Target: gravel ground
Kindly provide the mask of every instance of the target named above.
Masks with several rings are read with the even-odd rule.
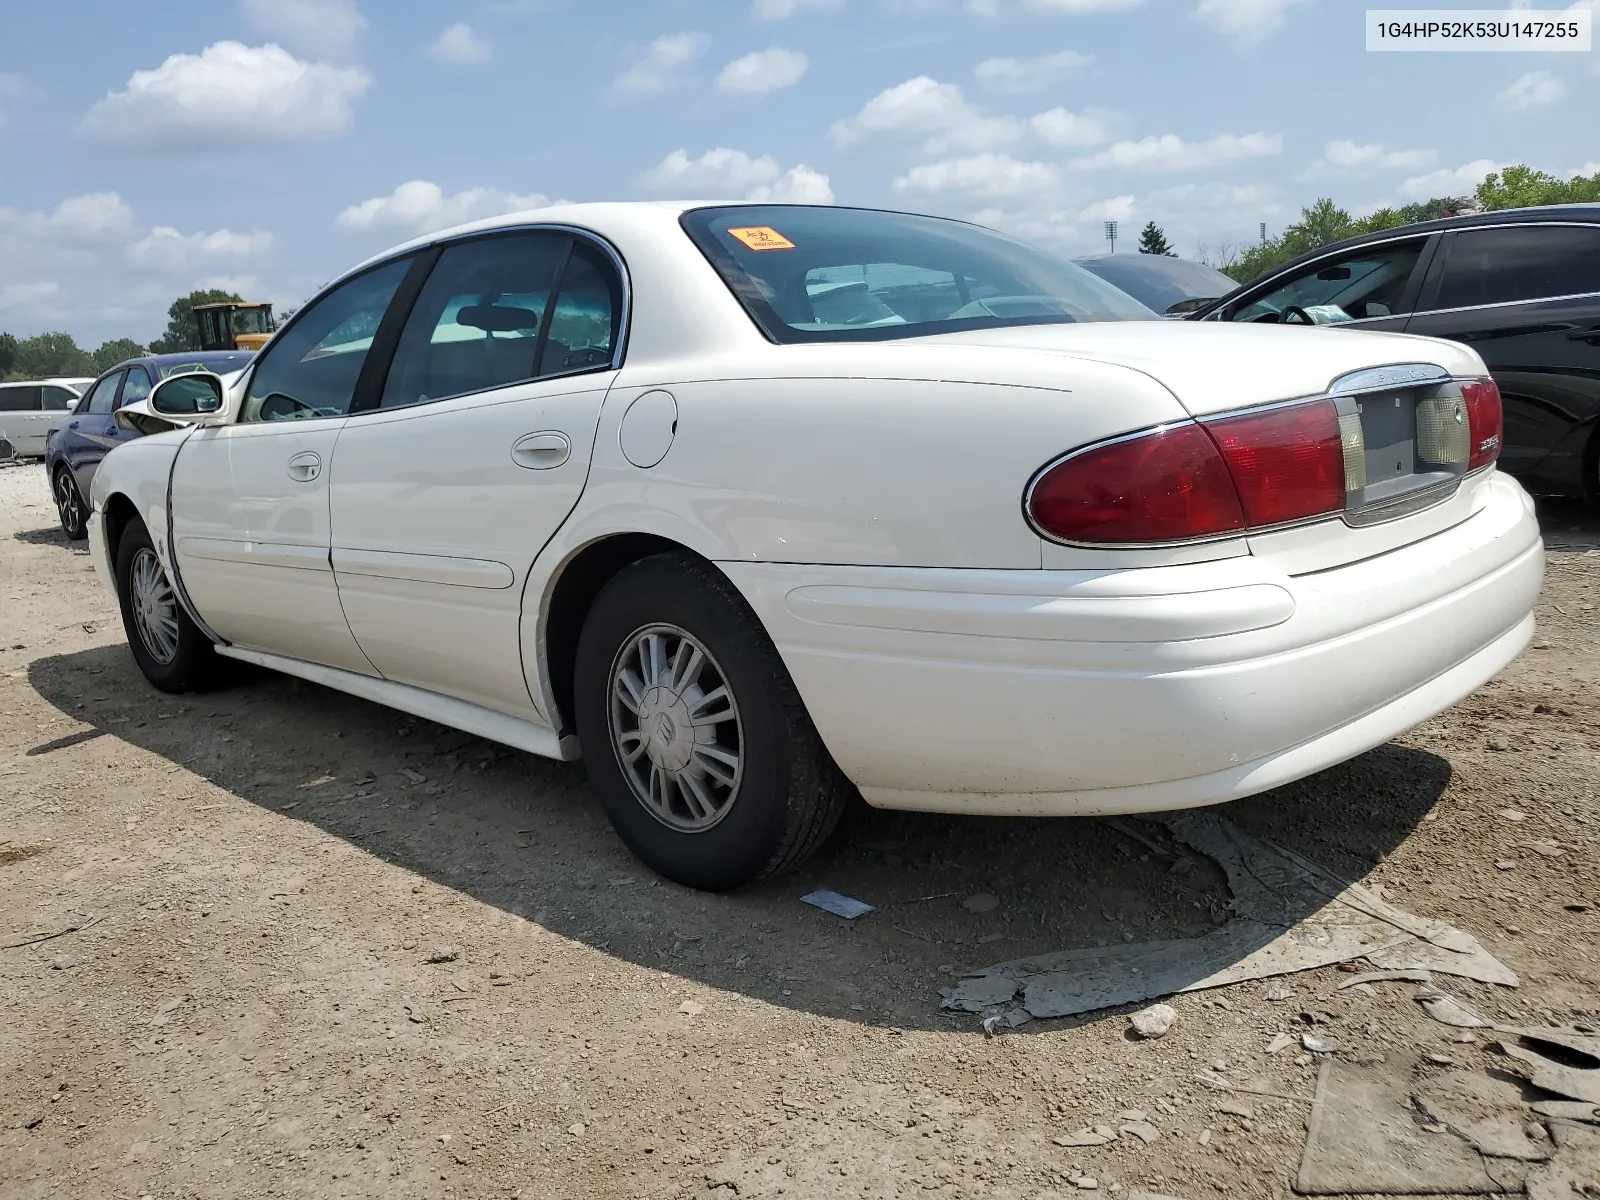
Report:
[[[1264,1053],[1275,1033],[1303,1029],[1302,1010],[1328,1014],[1320,1029],[1353,1055],[1449,1052],[1466,1067],[1495,1066],[1485,1041],[1457,1045],[1399,989],[1334,993],[1335,969],[1174,998],[1174,1030],[1154,1043],[1129,1037],[1125,1011],[1037,1023],[988,1039],[972,1017],[939,1013],[937,988],[964,968],[1070,946],[1194,935],[1220,920],[1227,894],[1218,871],[1178,872],[1103,822],[984,820],[854,811],[827,850],[793,877],[727,896],[705,896],[656,880],[625,852],[590,800],[581,767],[543,761],[294,680],[253,673],[210,695],[169,698],[143,684],[82,548],[61,538],[40,467],[0,468],[0,946],[20,933],[82,929],[0,952],[0,1194],[12,1198],[294,1196],[536,1197],[934,1196],[1027,1198],[1144,1190],[1181,1196],[1286,1197],[1299,1159],[1316,1067],[1308,1055]],[[1417,911],[1470,931],[1522,977],[1519,990],[1451,984],[1484,1013],[1520,1023],[1595,1018],[1600,1008],[1600,887],[1594,869],[1600,751],[1599,522],[1572,505],[1544,511],[1549,567],[1537,647],[1459,707],[1347,765],[1225,810],[1231,819]],[[1160,1138],[1063,1149],[1054,1137],[1142,1110]],[[879,911],[848,923],[798,901],[819,883],[872,902]],[[1195,1083],[1213,1069],[1294,1098],[1230,1098]],[[976,892],[999,898],[990,912],[962,906]]]

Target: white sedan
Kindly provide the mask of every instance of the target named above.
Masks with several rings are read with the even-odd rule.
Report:
[[[1261,792],[1361,754],[1461,699],[1509,663],[1530,640],[1543,551],[1529,498],[1496,468],[1500,397],[1477,354],[1457,343],[1384,334],[1164,322],[1084,270],[967,223],[879,211],[777,205],[602,204],[557,207],[478,223],[406,244],[351,271],[302,308],[231,384],[204,373],[171,378],[121,419],[167,430],[117,447],[94,478],[90,540],[97,567],[119,597],[133,654],[150,682],[167,691],[203,687],[224,655],[305,678],[544,756],[585,760],[594,791],[627,844],[664,875],[720,889],[790,868],[824,841],[853,790],[878,807],[978,814],[1107,814],[1207,805]]]

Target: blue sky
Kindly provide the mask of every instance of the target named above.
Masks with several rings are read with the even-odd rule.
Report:
[[[64,327],[89,346],[124,333],[144,341],[160,333],[169,300],[197,285],[225,285],[281,305],[297,304],[354,261],[427,229],[553,200],[749,197],[889,206],[974,218],[1069,253],[1103,251],[1102,220],[1119,218],[1126,236],[1154,218],[1183,253],[1255,239],[1259,220],[1276,230],[1319,194],[1357,210],[1468,191],[1492,166],[1522,161],[1560,174],[1600,171],[1600,53],[1367,54],[1360,3],[1335,0],[464,0],[450,5],[369,0],[169,0],[161,5],[85,0],[70,5],[5,5],[0,35],[0,328],[24,335]]]

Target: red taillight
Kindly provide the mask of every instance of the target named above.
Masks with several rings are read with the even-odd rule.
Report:
[[[1471,443],[1468,470],[1473,471],[1496,462],[1500,450],[1503,424],[1501,396],[1496,382],[1491,377],[1462,383],[1461,388],[1468,415]]]
[[[1314,401],[1202,422],[1220,448],[1236,486],[1247,525],[1253,527],[1274,525],[1341,510],[1345,505],[1345,466],[1337,411],[1331,401]]]
[[[1161,428],[1079,452],[1046,469],[1037,479],[1028,496],[1028,512],[1039,531],[1063,541],[1120,544],[1180,541],[1244,531],[1339,511],[1345,506],[1345,468],[1337,413],[1331,401],[1316,401]]]
[[[1066,541],[1102,543],[1158,542],[1210,536],[1243,529],[1245,521],[1231,477],[1215,444],[1198,424],[1184,423],[1092,448],[1049,467],[1036,479],[1026,502],[1033,523],[1047,535]]]

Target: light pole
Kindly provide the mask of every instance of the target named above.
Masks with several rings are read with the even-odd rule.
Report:
[[[1261,221],[1259,227],[1259,236],[1260,242],[1263,246],[1267,240],[1266,227],[1266,221]]]
[[[1109,242],[1111,247],[1110,252],[1114,254],[1118,222],[1114,220],[1108,220],[1104,222],[1105,230],[1105,237]]]

